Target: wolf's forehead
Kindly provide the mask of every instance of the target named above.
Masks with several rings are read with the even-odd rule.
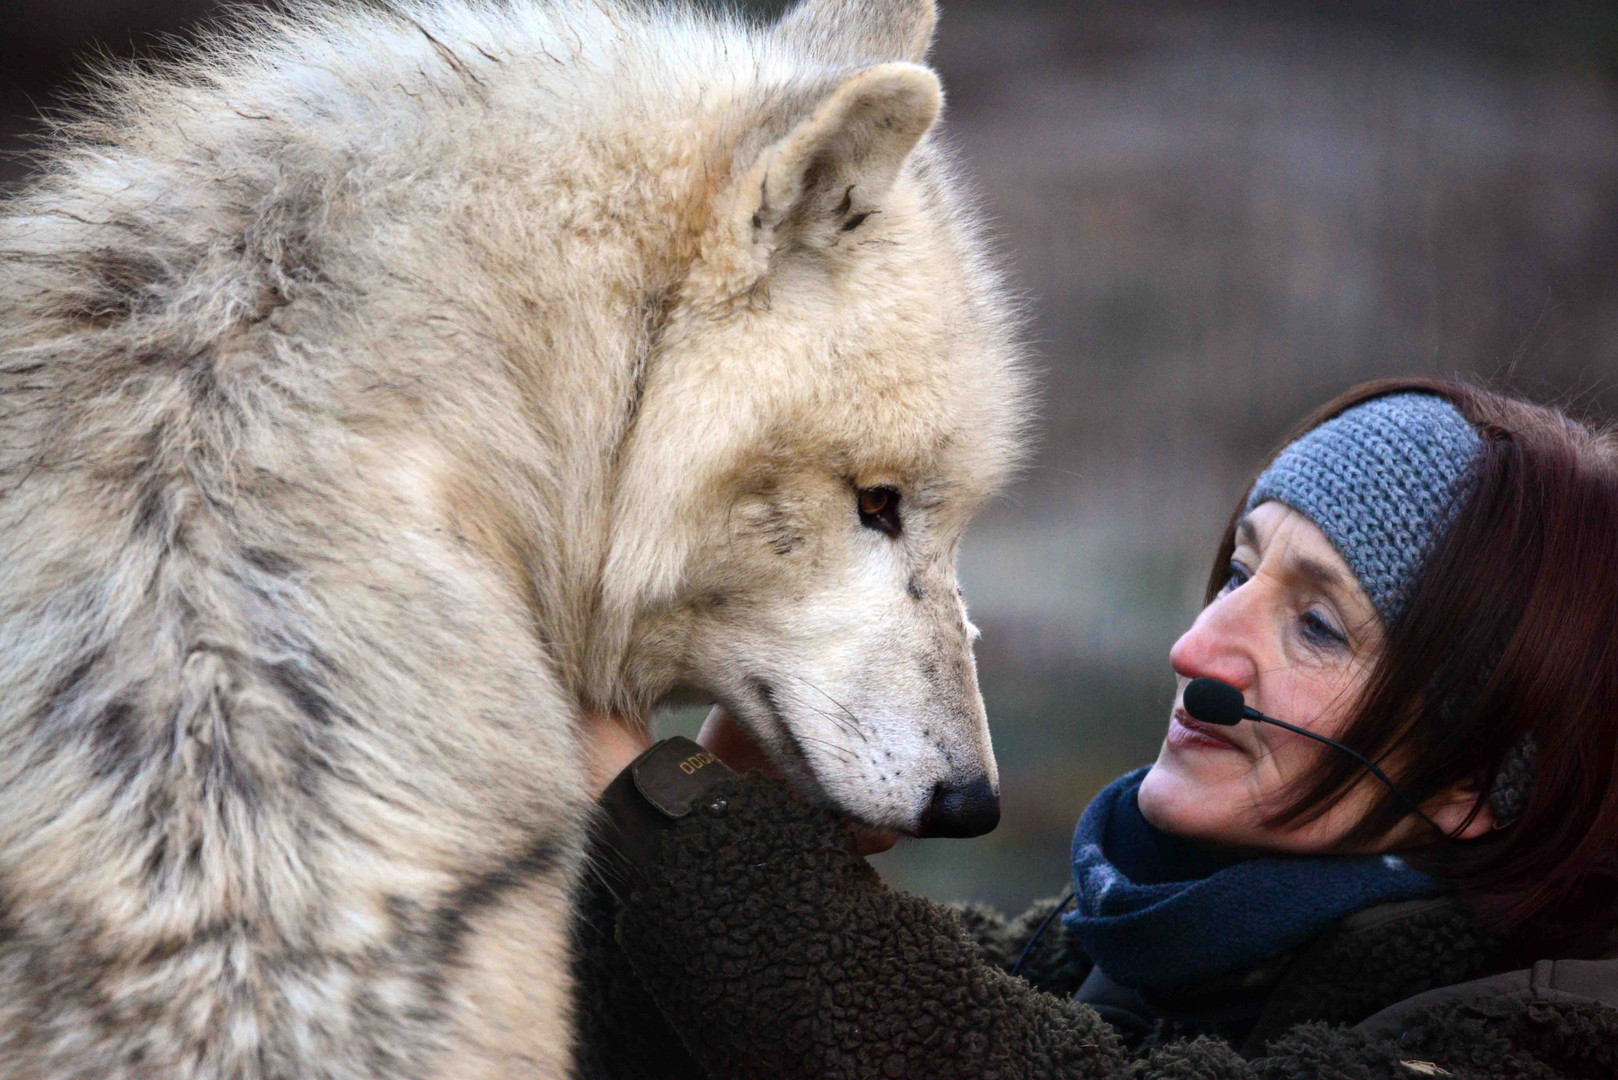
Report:
[[[1019,418],[1013,414],[1019,396],[1014,385],[996,386],[989,372],[982,380],[967,378],[940,386],[894,380],[847,388],[846,392],[778,403],[780,411],[763,426],[758,444],[736,448],[743,456],[767,465],[768,472],[817,475],[828,481],[846,480],[861,486],[893,484],[905,487],[916,500],[970,509],[1000,485],[1018,462],[1021,444]]]
[[[885,310],[879,320],[860,312],[843,313],[846,324],[821,326],[790,353],[747,364],[730,390],[747,398],[756,423],[753,440],[734,432],[780,467],[843,476],[860,483],[898,482],[933,486],[949,502],[975,502],[1000,485],[1019,460],[1028,410],[1023,369],[1016,349],[971,323],[963,311],[946,315],[920,306],[912,311]]]

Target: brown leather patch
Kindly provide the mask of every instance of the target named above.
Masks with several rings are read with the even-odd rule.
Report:
[[[669,818],[678,819],[688,815],[703,794],[714,784],[735,775],[731,769],[699,745],[688,739],[677,737],[662,741],[645,753],[630,766],[636,789],[645,800]]]

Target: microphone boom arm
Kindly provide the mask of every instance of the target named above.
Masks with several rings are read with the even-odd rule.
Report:
[[[1452,836],[1423,811],[1421,807],[1404,793],[1379,767],[1361,754],[1345,745],[1300,727],[1268,716],[1249,707],[1244,707],[1243,711],[1245,718],[1274,725],[1334,748],[1352,757],[1387,787],[1405,807],[1418,816],[1447,840],[1453,840]]]

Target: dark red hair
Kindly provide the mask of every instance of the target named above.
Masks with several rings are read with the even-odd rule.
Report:
[[[1369,398],[1409,391],[1428,392],[1450,401],[1476,428],[1486,445],[1471,494],[1431,550],[1407,610],[1386,631],[1385,652],[1353,706],[1340,740],[1377,762],[1419,803],[1466,783],[1488,793],[1509,753],[1531,736],[1538,749],[1526,802],[1513,822],[1474,841],[1433,844],[1409,855],[1414,864],[1452,882],[1485,926],[1525,951],[1577,956],[1602,949],[1618,921],[1618,433],[1594,431],[1555,410],[1460,384],[1422,379],[1376,381],[1350,390],[1309,416],[1286,442]],[[1274,825],[1313,820],[1366,776],[1347,755],[1324,753],[1292,783]],[[1385,790],[1344,844],[1371,842],[1387,834],[1408,812]],[[1209,583],[1209,601],[1225,583],[1240,505],[1224,535]]]

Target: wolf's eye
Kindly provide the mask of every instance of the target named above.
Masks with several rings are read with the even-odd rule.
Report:
[[[897,538],[902,530],[899,508],[900,495],[896,489],[889,487],[860,488],[857,493],[857,506],[862,526],[880,531],[890,537]]]

